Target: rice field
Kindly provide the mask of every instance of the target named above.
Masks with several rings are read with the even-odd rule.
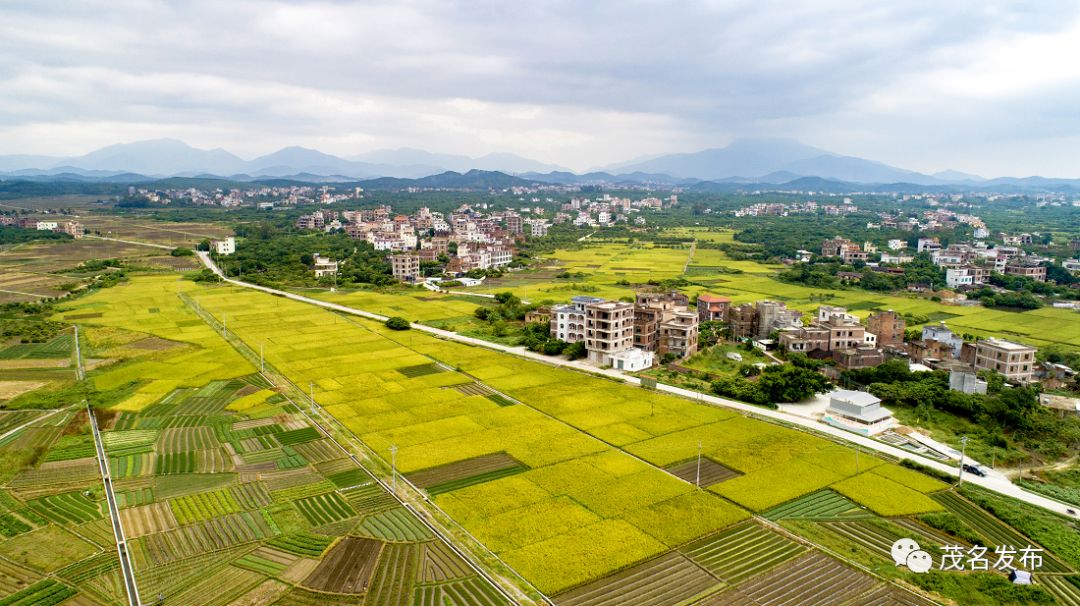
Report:
[[[755,596],[757,584],[812,549],[765,525],[746,521],[752,510],[773,519],[810,521],[830,532],[867,530],[876,515],[903,516],[939,509],[936,481],[878,459],[802,433],[693,402],[430,337],[417,331],[389,332],[380,324],[341,316],[295,302],[228,287],[205,287],[157,277],[138,277],[101,303],[96,293],[80,302],[97,306],[100,316],[79,321],[181,343],[128,363],[164,362],[197,353],[245,360],[177,295],[185,294],[253,349],[264,348],[267,364],[299,386],[313,385],[316,402],[388,464],[392,444],[401,476],[508,565],[559,604],[609,603],[612,598],[658,604],[700,599],[720,604],[736,595]],[[115,428],[104,432],[112,461],[131,469],[116,475],[138,574],[168,596],[218,600],[205,590],[216,582],[236,581],[238,594],[253,592],[268,578],[285,587],[274,594],[303,600],[313,592],[333,590],[330,572],[350,562],[341,590],[367,593],[366,604],[499,603],[502,597],[436,537],[424,523],[347,458],[282,396],[238,372],[243,366],[175,377],[146,375],[168,389],[156,398],[118,404]],[[27,501],[69,494],[96,477],[93,461],[79,462],[79,444],[65,443],[53,462],[17,475],[13,488],[49,492],[24,497]],[[137,319],[126,319],[108,309],[130,287],[156,303]],[[477,381],[511,397],[505,404],[451,386]],[[806,560],[824,575],[847,579],[847,570],[828,558]],[[90,380],[118,383],[123,365],[91,372]],[[608,265],[631,272],[631,260],[611,258]],[[702,490],[696,489],[698,443],[702,454]],[[59,438],[58,430],[35,438],[49,445]],[[804,578],[801,590],[817,596],[812,579]],[[11,541],[41,532],[34,524]],[[884,489],[904,499],[882,500]]]

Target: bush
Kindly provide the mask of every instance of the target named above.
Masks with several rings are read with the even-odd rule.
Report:
[[[408,320],[399,316],[389,317],[385,322],[385,326],[393,330],[407,330],[411,328],[411,325]]]
[[[191,249],[182,247],[178,247],[170,251],[170,255],[174,257],[185,257],[194,256],[195,253]]]

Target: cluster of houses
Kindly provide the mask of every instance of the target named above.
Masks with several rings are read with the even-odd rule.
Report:
[[[631,215],[647,209],[656,210],[678,206],[678,194],[671,194],[665,200],[651,195],[637,200],[604,194],[596,199],[576,197],[563,204],[553,220],[555,224],[569,222],[578,227],[601,227],[621,223],[632,223],[636,225],[644,225],[647,220],[639,214],[631,219]]]
[[[652,367],[658,358],[681,359],[695,354],[698,349],[699,312],[691,307],[687,295],[673,292],[639,292],[634,302],[606,300],[602,298],[587,296],[574,296],[569,304],[541,308],[532,312],[526,321],[545,321],[549,323],[551,337],[570,343],[584,342],[589,362],[601,366],[610,366],[619,370],[638,371]]]
[[[1006,244],[994,246],[982,241],[955,243],[943,246],[938,237],[925,237],[917,240],[915,253],[928,253],[934,264],[946,270],[946,284],[948,288],[960,290],[985,284],[993,273],[1030,278],[1036,281],[1045,282],[1047,277],[1046,263],[1052,259],[1026,253],[1019,244]],[[845,238],[838,236],[822,242],[821,257],[839,258],[846,264],[863,262],[874,268],[879,262],[869,263],[869,254],[880,253],[880,263],[899,265],[915,260],[914,254],[906,252],[907,243],[899,239],[891,239],[882,251],[873,242],[867,242],[862,245]],[[1080,262],[1066,261],[1064,268],[1072,270],[1080,270]],[[801,251],[800,260],[809,260],[810,251]],[[883,272],[892,268],[878,268]]]
[[[823,214],[827,216],[844,216],[850,214],[857,213],[859,209],[853,202],[851,198],[844,198],[842,204],[824,204],[820,205],[815,201],[787,203],[758,203],[732,211],[735,217],[760,216],[787,216],[805,214]]]
[[[329,185],[316,186],[254,186],[246,188],[216,188],[210,189],[182,188],[155,189],[133,186],[128,186],[127,197],[133,200],[145,200],[152,203],[167,205],[174,202],[204,206],[218,206],[229,208],[244,206],[255,206],[263,210],[269,210],[307,204],[331,204],[337,202],[357,200],[363,197],[363,189],[359,187],[340,191]]]
[[[77,239],[82,238],[85,234],[85,228],[81,223],[74,221],[59,221],[48,219],[43,219],[23,217],[18,217],[10,215],[0,215],[0,225],[25,229],[43,231],[49,231],[61,233],[65,233]]]
[[[446,215],[425,207],[410,215],[395,214],[390,206],[383,205],[370,209],[351,211],[320,210],[300,216],[295,223],[298,229],[326,231],[341,230],[354,239],[366,241],[377,250],[391,252],[389,259],[394,277],[404,282],[416,282],[422,279],[421,263],[444,263],[446,273],[458,275],[473,271],[505,268],[512,262],[516,247],[527,236],[546,237],[550,225],[544,217],[545,209],[525,207],[519,210],[490,211],[486,204],[475,207],[466,204]]]

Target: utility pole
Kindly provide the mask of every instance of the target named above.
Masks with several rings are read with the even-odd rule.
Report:
[[[698,446],[697,464],[696,471],[696,475],[695,484],[700,490],[700,482],[701,460],[702,443],[699,439]]]
[[[858,475],[860,468],[860,445],[856,441],[856,475]]]
[[[396,460],[396,453],[398,449],[395,443],[390,446],[390,450],[392,457],[392,490],[395,495],[397,494],[397,483]]]
[[[313,390],[313,382],[309,382],[309,387],[310,409],[312,414],[316,413],[315,412],[315,401],[313,395],[314,391]]]
[[[260,343],[260,372],[265,373],[264,350],[264,343]]]
[[[959,468],[958,481],[958,486],[962,484],[963,480],[964,463],[966,454],[966,445],[968,441],[968,438],[965,434],[961,439],[962,449]]]

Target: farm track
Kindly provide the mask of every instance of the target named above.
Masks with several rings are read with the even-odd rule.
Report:
[[[141,606],[141,603],[126,538],[123,529],[109,471],[108,462],[105,452],[95,413],[87,403],[87,409],[97,452],[97,457],[101,473],[118,552],[125,588],[130,606]]]

